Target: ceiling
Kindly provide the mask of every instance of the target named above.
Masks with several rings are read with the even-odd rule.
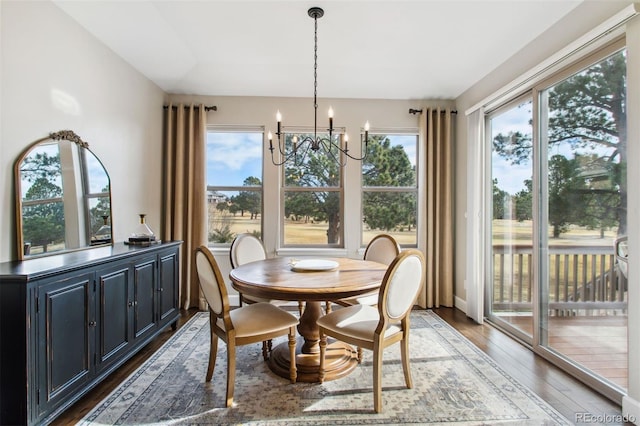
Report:
[[[556,0],[469,1],[453,0],[368,0],[338,1],[202,0],[198,1],[158,0],[91,1],[53,0],[55,4],[126,61],[168,93],[225,96],[267,96],[308,97],[313,96],[314,22],[307,12],[311,6],[323,7],[325,14],[318,21],[318,98],[454,99],[542,33],[578,5],[582,1]]]

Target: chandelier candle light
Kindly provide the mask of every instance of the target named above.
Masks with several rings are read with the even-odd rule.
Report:
[[[334,140],[333,131],[333,110],[330,106],[328,113],[329,123],[328,134],[328,138],[324,138],[318,135],[317,124],[317,111],[318,107],[317,100],[317,20],[324,15],[323,9],[317,7],[313,7],[308,10],[308,15],[314,20],[314,121],[313,136],[306,136],[299,142],[297,136],[293,136],[291,149],[288,151],[283,137],[282,128],[282,115],[278,109],[276,116],[277,124],[277,129],[276,134],[277,138],[278,150],[282,160],[277,162],[274,156],[273,137],[272,132],[268,131],[269,148],[271,155],[272,163],[277,166],[282,165],[291,160],[297,166],[303,164],[309,150],[315,152],[321,149],[328,155],[332,157],[341,167],[346,165],[346,157],[343,163],[341,153],[347,157],[356,160],[364,160],[367,154],[368,142],[369,122],[367,121],[364,126],[364,137],[361,136],[361,144],[364,140],[364,147],[361,158],[349,154],[348,143],[348,135],[345,133],[343,137],[344,143],[344,148],[341,148],[341,144],[340,139]],[[302,151],[300,156],[298,156],[298,151]]]

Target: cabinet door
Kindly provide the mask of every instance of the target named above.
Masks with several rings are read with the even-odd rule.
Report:
[[[94,369],[91,357],[95,333],[95,320],[92,316],[94,273],[83,273],[76,275],[70,275],[42,285],[38,288],[36,301],[37,331],[38,348],[37,353],[37,366],[38,388],[36,392],[36,403],[38,407],[38,416],[54,408],[90,380]]]
[[[98,325],[97,360],[98,368],[101,369],[118,359],[120,355],[125,353],[132,341],[132,336],[130,316],[130,311],[133,307],[133,299],[129,264],[124,262],[105,269],[97,270],[98,293],[98,316],[97,321]]]
[[[160,299],[159,303],[160,307],[160,321],[173,317],[178,314],[178,302],[179,262],[179,252],[177,249],[170,252],[160,254],[160,279],[159,283],[160,287]]]
[[[156,295],[157,283],[157,256],[153,255],[144,258],[137,261],[133,267],[134,275],[134,333],[136,340],[155,330],[158,321],[156,307],[157,299]]]

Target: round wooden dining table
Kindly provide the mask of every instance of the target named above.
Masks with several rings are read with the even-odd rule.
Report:
[[[296,260],[285,257],[277,257],[248,263],[231,270],[230,277],[233,287],[241,293],[269,299],[306,302],[298,327],[299,336],[296,351],[296,364],[298,371],[298,381],[309,382],[317,382],[319,366],[319,330],[316,321],[323,314],[322,309],[323,302],[358,296],[379,289],[388,266],[377,262],[346,258],[318,259],[318,264],[335,263],[335,268],[325,270],[321,268],[301,269],[296,267]],[[357,366],[357,351],[345,342],[333,341],[328,345],[325,360],[325,380],[332,380],[345,376]],[[282,377],[289,378],[290,355],[286,342],[274,347],[268,362],[271,370]]]

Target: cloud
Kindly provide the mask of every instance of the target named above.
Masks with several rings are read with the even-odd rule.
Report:
[[[256,159],[261,159],[263,154],[262,137],[262,133],[231,133],[209,132],[207,138],[207,152],[208,168],[220,170],[231,170],[236,171],[241,170],[250,164],[253,165]]]

